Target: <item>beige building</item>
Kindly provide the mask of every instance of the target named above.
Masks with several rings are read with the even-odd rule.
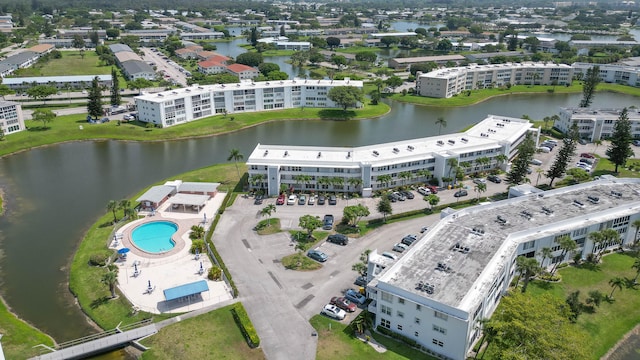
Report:
[[[563,85],[570,84],[573,76],[573,68],[567,64],[539,63],[526,62],[528,63],[513,63],[482,65],[473,64],[465,67],[446,68],[435,70],[426,74],[420,74],[416,82],[416,93],[422,96],[441,98],[448,98],[467,90],[479,89],[510,84],[515,85]]]
[[[24,118],[22,112],[21,105],[15,102],[4,101],[0,101],[0,128],[5,135],[14,133],[25,130]]]

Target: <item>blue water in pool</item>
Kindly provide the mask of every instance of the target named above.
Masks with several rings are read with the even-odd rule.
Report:
[[[177,230],[177,225],[171,222],[163,221],[157,221],[144,224],[135,228],[132,233],[132,240],[136,247],[137,247],[144,251],[151,253],[162,253],[171,250],[175,245],[175,244],[171,237]]]

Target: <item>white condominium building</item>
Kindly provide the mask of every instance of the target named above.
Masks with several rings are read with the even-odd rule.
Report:
[[[622,65],[604,64],[580,63],[574,63],[572,65],[575,74],[581,73],[583,77],[586,77],[587,70],[592,68],[594,66],[599,66],[599,72],[601,81],[608,83],[613,83],[632,86],[640,86],[640,68]]]
[[[419,75],[416,84],[416,93],[422,96],[441,98],[448,98],[467,90],[507,85],[564,85],[572,83],[573,71],[571,66],[564,64],[525,62],[527,63],[513,63],[482,65],[473,64],[465,67],[444,68],[435,70],[428,73]]]
[[[358,147],[327,147],[264,145],[258,144],[249,157],[247,163],[250,179],[254,179],[251,186],[255,189],[265,189],[269,195],[277,195],[283,189],[292,188],[305,191],[361,192],[363,196],[370,196],[373,191],[381,189],[425,181],[435,177],[441,183],[443,178],[455,176],[452,158],[457,163],[464,164],[467,175],[504,166],[517,152],[517,147],[524,139],[528,131],[534,132],[536,143],[539,136],[539,130],[526,120],[490,115],[487,118],[465,132]]]
[[[444,218],[432,228],[396,261],[384,258],[375,251],[369,256],[367,295],[372,299],[368,309],[376,314],[374,324],[414,340],[426,351],[445,359],[463,360],[481,334],[481,320],[491,316],[514,276],[516,269],[515,261],[517,256],[542,259],[538,252],[546,246],[553,251],[552,257],[544,259],[544,266],[570,261],[579,253],[583,260],[592,253],[633,243],[636,232],[632,225],[635,220],[640,219],[640,179],[614,179],[600,180],[460,210]],[[619,240],[597,245],[589,238],[589,233],[613,228],[620,236]],[[557,240],[566,235],[575,241],[578,250],[564,255]]]
[[[362,89],[363,81],[356,81],[346,78],[342,80],[309,80],[301,79],[261,82],[244,81],[239,83],[196,86],[143,95],[135,97],[139,120],[165,127],[181,124],[218,114],[277,110],[304,107],[327,108],[341,107],[328,98],[329,89],[340,86],[352,86]]]
[[[0,128],[5,135],[14,133],[25,130],[25,125],[22,111],[21,106],[19,103],[7,101],[0,101]]]
[[[615,123],[618,119],[621,113],[622,109],[605,109],[583,108],[561,108],[560,115],[560,120],[553,125],[563,132],[567,134],[573,123],[577,122],[580,138],[590,141],[605,139],[609,138],[613,132]],[[627,112],[631,125],[631,134],[634,139],[640,139],[640,110],[631,107]]]

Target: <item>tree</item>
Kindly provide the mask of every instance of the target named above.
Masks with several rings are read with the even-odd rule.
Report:
[[[111,298],[116,298],[115,287],[117,283],[117,272],[112,270],[108,270],[101,278],[101,282],[107,285],[108,286],[111,293]]]
[[[619,166],[624,166],[629,158],[633,156],[634,153],[631,147],[632,138],[631,131],[631,124],[628,118],[627,108],[624,108],[614,125],[614,128],[610,138],[610,144],[605,154],[615,166],[615,171],[617,174]]]
[[[136,90],[141,90],[152,86],[153,84],[152,82],[144,78],[137,78],[128,82],[128,88]]]
[[[236,63],[242,64],[253,67],[257,67],[263,62],[263,58],[262,54],[255,52],[246,52],[241,54],[236,57]]]
[[[263,216],[267,216],[267,226],[270,226],[270,218],[272,214],[272,213],[276,212],[276,206],[273,204],[269,204],[261,210],[260,214]]]
[[[337,86],[330,89],[327,95],[329,99],[338,105],[342,107],[345,112],[348,107],[355,107],[364,100],[364,95],[361,89],[351,86]]]
[[[598,308],[602,301],[605,297],[599,290],[591,290],[593,291],[589,291],[586,301],[587,304],[592,304],[596,306]]]
[[[632,224],[632,225],[635,229],[635,234],[632,245],[633,246],[635,247],[637,243],[638,239],[638,234],[640,231],[640,219],[636,219]]]
[[[390,200],[385,196],[383,196],[380,200],[377,205],[377,211],[383,214],[384,221],[386,222],[386,216],[392,214],[392,208]]]
[[[85,51],[84,49],[80,49],[79,54],[82,60],[84,60],[86,53],[85,55]]]
[[[386,46],[388,48],[392,45],[398,42],[397,38],[390,36],[385,36],[380,39],[380,42]]]
[[[189,236],[190,239],[193,240],[203,239],[203,238],[205,234],[205,229],[201,226],[197,225],[193,225],[190,229],[191,230]]]
[[[314,230],[323,225],[323,224],[322,220],[314,216],[310,215],[305,215],[299,218],[299,227],[307,231],[307,238],[311,238]]]
[[[439,135],[441,135],[441,130],[442,128],[447,126],[447,121],[443,118],[445,117],[438,117],[436,121],[435,120],[435,124],[439,126]]]
[[[352,177],[348,179],[347,182],[350,186],[352,186],[357,190],[363,184],[363,180],[360,178],[359,178]]]
[[[636,275],[633,280],[634,284],[637,283],[637,280],[640,275],[640,258],[636,258],[633,263],[632,268],[636,270]]]
[[[534,258],[529,258],[522,256],[518,256],[516,259],[516,268],[520,275],[523,281],[522,293],[526,292],[527,287],[532,277],[536,275],[540,271],[540,267],[537,260]]]
[[[534,53],[537,53],[539,44],[540,44],[540,40],[537,37],[533,36],[528,36],[523,42],[524,44],[528,44],[529,46],[529,50]]]
[[[399,77],[394,75],[384,81],[387,85],[388,86],[394,89],[403,84],[403,80]]]
[[[430,171],[427,169],[421,169],[417,171],[416,174],[418,177],[426,179],[425,180],[425,181],[432,175],[431,171]]]
[[[486,183],[479,183],[475,185],[474,190],[477,194],[477,200],[479,200],[480,194],[486,192],[487,188],[487,187]]]
[[[113,39],[117,38],[120,34],[120,33],[119,29],[113,28],[109,28],[111,29],[106,29],[106,36],[112,39]]]
[[[380,175],[377,177],[377,181],[381,184],[386,186],[384,187],[388,187],[389,183],[393,180],[392,179],[391,175],[387,174],[382,174],[384,175]]]
[[[446,39],[443,39],[439,41],[436,47],[436,50],[443,52],[448,52],[452,50],[453,48],[453,46],[450,40]]]
[[[133,215],[134,211],[132,207],[131,202],[129,199],[121,199],[118,204],[118,208],[123,210],[123,215],[126,217]]]
[[[474,25],[469,26],[468,30],[470,34],[474,37],[477,37],[483,33],[483,30],[481,25],[477,24],[472,24]]]
[[[41,100],[46,103],[46,98],[57,93],[57,88],[49,85],[37,85],[31,87],[26,90],[27,95],[36,101]]]
[[[119,80],[115,68],[112,68],[112,73],[111,71],[112,79],[112,83],[110,97],[110,102],[112,106],[119,106],[121,103],[121,95],[119,85]]]
[[[363,253],[361,253],[359,258],[359,262],[355,264],[352,266],[352,270],[357,272],[362,276],[367,276],[368,257],[371,252],[371,250],[370,249],[366,249]]]
[[[81,49],[85,47],[85,43],[84,40],[81,35],[74,35],[71,45],[72,47],[77,49]]]
[[[535,186],[538,186],[540,178],[544,175],[545,172],[543,168],[536,168],[536,170],[535,170],[537,175],[536,182]]]
[[[37,109],[33,111],[32,118],[33,121],[39,121],[43,123],[42,129],[47,129],[47,124],[53,121],[56,116],[57,115],[50,110],[46,109]]]
[[[366,62],[373,63],[377,60],[377,56],[375,52],[367,51],[362,51],[357,53],[356,53],[355,57],[356,61],[362,61]]]
[[[99,35],[97,31],[96,31],[89,32],[89,38],[93,44],[97,46],[98,45],[100,40],[99,39]]]
[[[613,299],[613,295],[615,290],[618,289],[622,290],[625,283],[625,279],[621,277],[615,277],[609,280],[609,284],[612,288],[612,290],[609,296],[610,301],[611,300]]]
[[[257,44],[257,41],[259,37],[258,31],[256,27],[254,27],[250,29],[249,41],[254,48]]]
[[[238,176],[239,179],[240,177],[239,169],[237,163],[238,161],[244,159],[244,155],[236,148],[230,149],[230,153],[227,159],[227,161],[234,161]]]
[[[527,133],[525,138],[518,148],[518,154],[513,163],[511,170],[507,175],[507,181],[512,184],[518,185],[524,182],[526,177],[529,164],[532,159],[535,152],[535,143],[531,133]]]
[[[356,227],[362,218],[370,215],[369,208],[361,204],[350,206],[345,206],[343,210],[343,216],[349,225]]]
[[[399,178],[402,179],[403,185],[403,186],[406,185],[406,181],[409,180],[411,180],[413,178],[413,174],[409,171],[403,171],[398,174]]]
[[[559,245],[561,250],[562,250],[559,261],[557,261],[552,269],[551,274],[553,275],[557,269],[557,266],[565,260],[567,254],[576,250],[577,248],[577,244],[571,237],[567,235],[563,235],[556,240]]]
[[[305,64],[309,58],[309,53],[304,51],[296,51],[296,52],[292,54],[290,58],[292,65],[296,65],[301,66]]]
[[[325,60],[324,55],[323,55],[316,51],[311,51],[309,54],[309,56],[308,61],[315,65],[316,64],[321,62]]]
[[[601,80],[600,77],[600,67],[596,65],[587,70],[583,85],[583,97],[579,105],[579,107],[585,108],[590,106],[592,102],[595,91],[597,86]]]
[[[579,300],[580,291],[575,291],[571,293],[568,296],[565,301],[569,307],[570,313],[569,320],[574,323],[576,322],[583,309],[584,305]]]
[[[90,116],[96,119],[103,115],[102,102],[102,98],[101,89],[99,83],[99,79],[96,75],[92,81],[92,84],[88,94],[87,111]]]
[[[340,38],[332,37],[327,37],[326,40],[327,46],[328,46],[332,49],[339,46],[341,42]]]
[[[113,217],[114,217],[113,223],[116,223],[117,221],[116,212],[118,208],[118,204],[117,201],[113,200],[110,200],[107,205],[107,207],[106,205],[107,211],[111,211],[113,213]]]
[[[424,197],[424,199],[429,203],[430,207],[431,211],[435,205],[436,206],[439,203],[440,199],[437,195],[433,194],[430,194]]]
[[[550,180],[549,186],[552,187],[553,181],[557,178],[563,177],[569,164],[569,163],[575,155],[579,135],[577,123],[574,122],[569,131],[568,136],[563,139],[562,145],[555,158],[555,159],[546,175]]]
[[[261,74],[267,76],[270,72],[275,71],[280,71],[280,67],[278,64],[272,63],[264,62],[260,64],[259,64],[258,68]]]
[[[6,85],[5,84],[1,84],[0,87],[0,96],[4,101],[6,95],[15,94],[15,91],[14,91]]]
[[[547,247],[543,247],[540,251],[539,253],[542,257],[542,260],[540,261],[540,265],[543,269],[545,266],[544,264],[546,259],[551,259],[552,257],[553,252],[551,248]]]
[[[345,56],[341,55],[337,55],[333,54],[331,57],[331,62],[338,67],[343,66],[347,64],[347,60]]]
[[[562,300],[545,293],[540,296],[532,297],[516,292],[503,298],[498,308],[484,327],[485,331],[494,334],[492,343],[495,359],[584,359],[589,357],[586,348],[587,335],[569,322],[569,309]]]

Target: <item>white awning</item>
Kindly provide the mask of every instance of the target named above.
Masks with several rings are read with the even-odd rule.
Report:
[[[208,200],[209,200],[210,196],[206,195],[202,195],[186,194],[179,193],[172,197],[167,201],[172,204],[176,204],[190,206],[199,206],[201,207],[205,205]]]

